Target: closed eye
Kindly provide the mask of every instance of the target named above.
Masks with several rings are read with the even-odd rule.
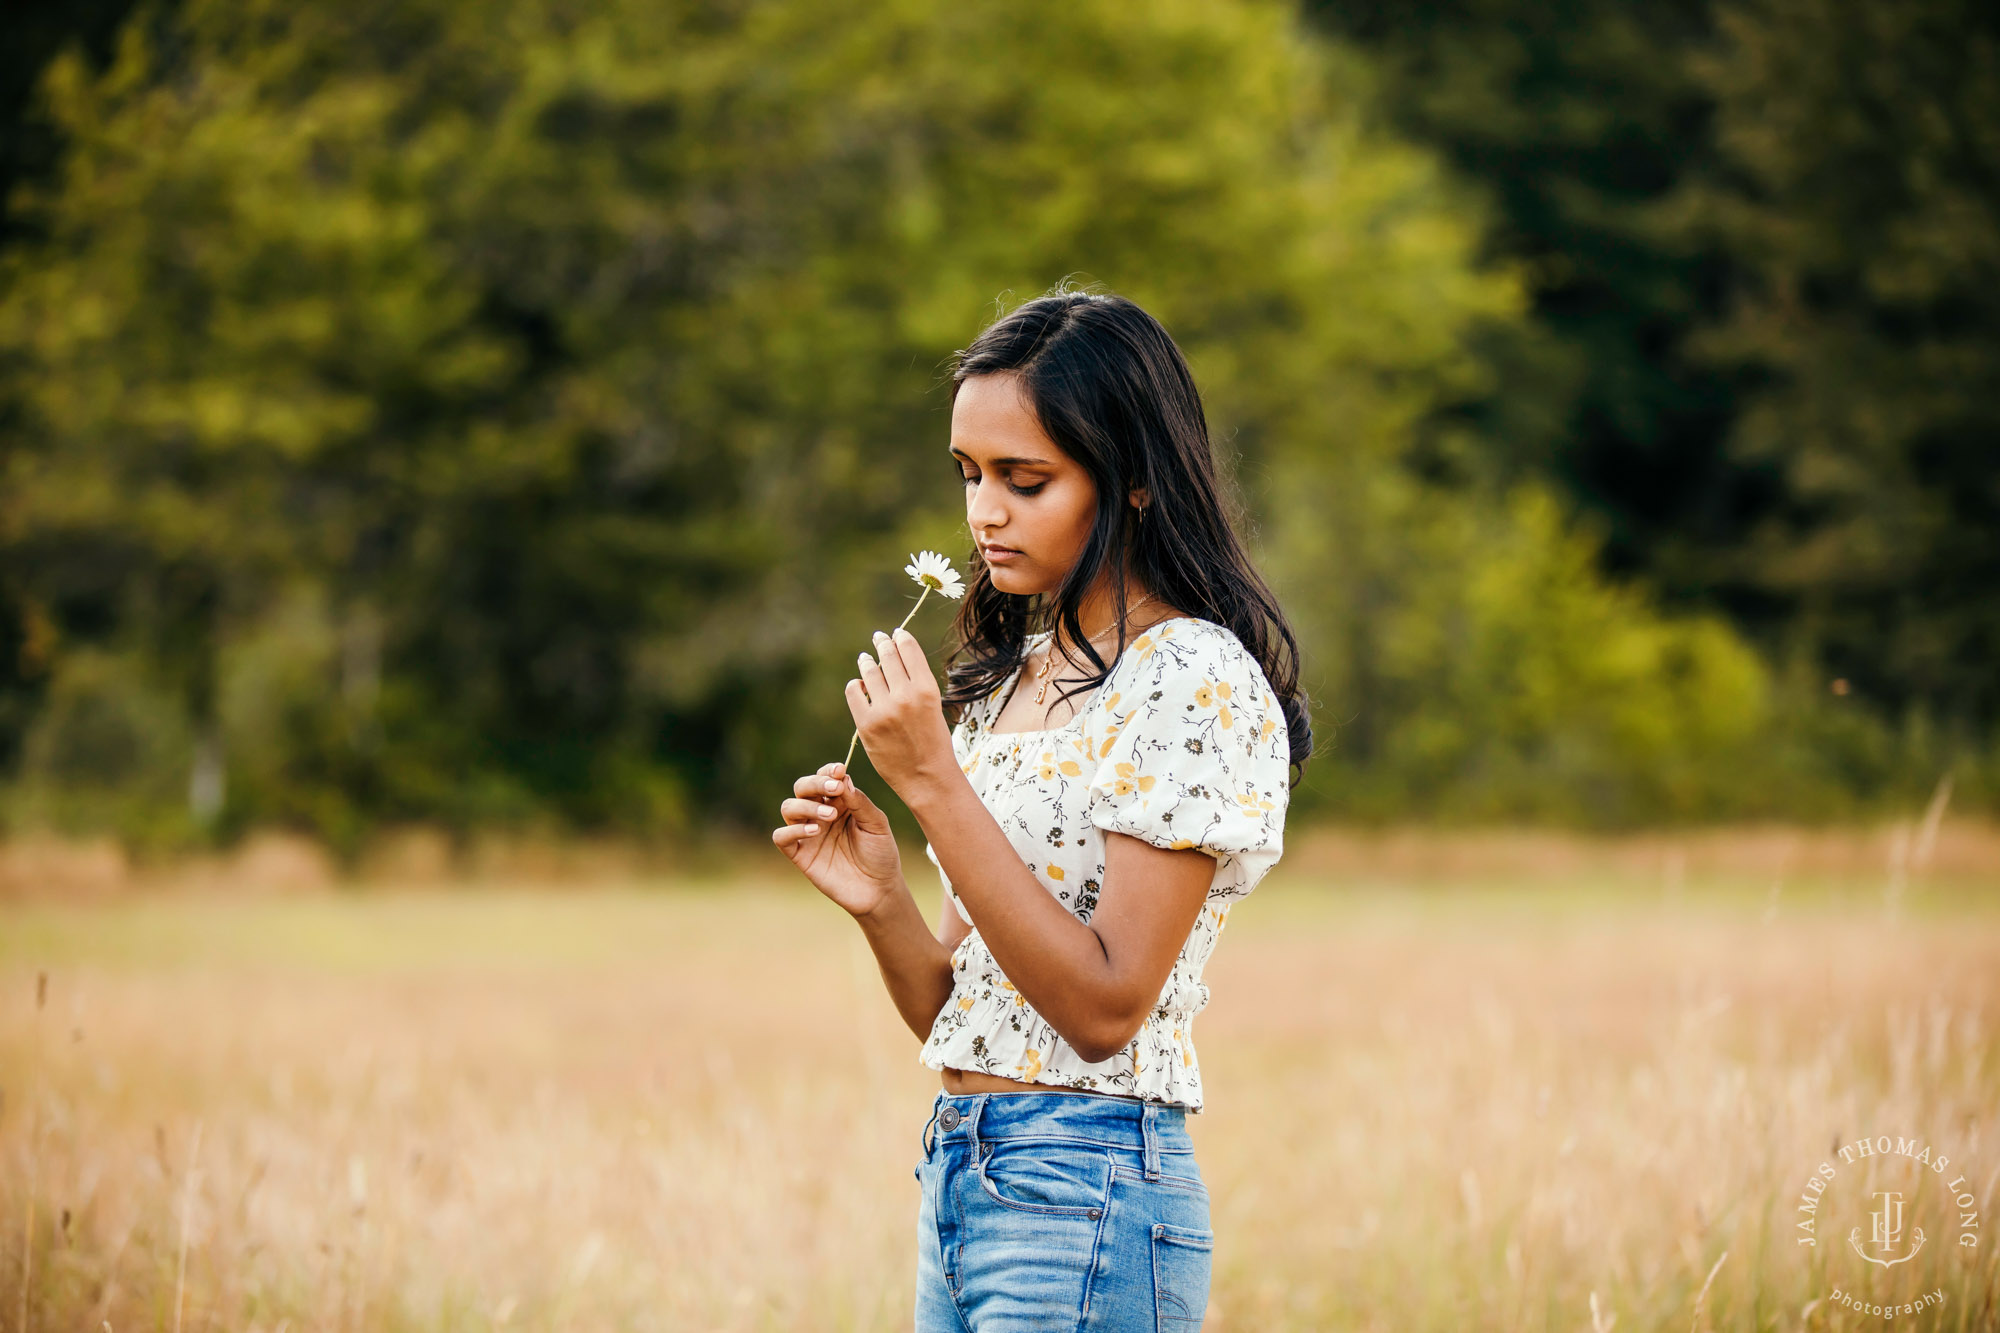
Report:
[[[1007,484],[1013,492],[1024,497],[1033,497],[1046,487],[1047,482],[1043,482],[1027,487],[1015,485],[1010,479]],[[963,485],[968,486],[976,484],[980,479],[977,473],[966,473],[955,462],[954,469]]]

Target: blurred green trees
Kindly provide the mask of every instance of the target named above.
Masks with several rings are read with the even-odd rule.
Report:
[[[1497,332],[1486,352],[1503,376],[1450,410],[1478,435],[1484,464],[1552,478],[1604,527],[1603,567],[1642,576],[1668,605],[1718,607],[1774,662],[1826,703],[1804,729],[1820,737],[1888,726],[1866,749],[1934,768],[1994,746],[2000,718],[2000,423],[1988,386],[2000,380],[2000,138],[2000,10],[1957,0],[1674,0],[1642,6],[1590,0],[1525,5],[1518,0],[1305,0],[1318,23],[1361,44],[1383,70],[1381,103],[1393,124],[1439,150],[1494,206],[1489,252],[1519,263],[1528,277],[1533,318]]]
[[[1303,630],[1322,748],[1300,811],[1631,821],[1801,809],[1855,798],[1907,772],[1886,759],[1857,779],[1820,765],[1760,659],[1714,619],[1669,619],[1597,573],[1596,544],[1533,480],[1484,466],[1480,431],[1447,409],[1504,389],[1489,351],[1524,325],[1519,276],[1478,261],[1483,216],[1432,160],[1381,128],[1372,68],[1271,3],[753,4],[193,1],[126,26],[108,70],[60,59],[44,87],[66,149],[53,179],[15,204],[35,238],[6,250],[0,282],[0,649],[0,737],[13,819],[174,839],[282,821],[352,848],[381,821],[539,822],[674,836],[714,822],[767,823],[791,776],[838,754],[849,725],[839,687],[866,632],[896,612],[907,550],[967,547],[946,452],[945,358],[1005,305],[1078,272],[1158,313],[1189,353],[1267,564]]]
[[[1958,0],[1881,7],[1856,0],[1758,0],[1718,10],[1722,41],[1693,67],[1716,101],[1715,139],[1724,170],[1692,191],[1669,221],[1728,250],[1741,275],[1727,315],[1703,331],[1695,349],[1712,363],[1744,367],[1760,388],[1742,407],[1730,440],[1739,457],[1776,475],[1781,497],[1733,553],[1728,573],[1791,610],[1801,636],[1818,648],[1829,669],[1894,710],[1927,713],[1946,727],[2000,730],[2000,351],[2000,10]]]

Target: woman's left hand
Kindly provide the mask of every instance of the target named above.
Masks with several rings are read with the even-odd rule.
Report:
[[[865,652],[858,657],[861,677],[847,682],[846,697],[864,748],[877,771],[908,803],[920,785],[958,769],[942,710],[940,689],[919,641],[901,628],[892,636],[878,631],[874,637],[879,661]]]

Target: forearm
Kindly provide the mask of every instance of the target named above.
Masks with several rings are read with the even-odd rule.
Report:
[[[921,1041],[928,1039],[938,1014],[949,1000],[953,984],[951,955],[929,928],[906,884],[901,885],[868,912],[855,916],[876,957],[886,989],[905,1022]]]
[[[1109,1058],[1111,1034],[1124,1029],[1125,990],[1101,937],[1048,892],[1031,871],[956,767],[951,772],[915,785],[902,795],[927,835],[956,894],[964,902],[1000,968],[1033,1008],[1086,1060]]]

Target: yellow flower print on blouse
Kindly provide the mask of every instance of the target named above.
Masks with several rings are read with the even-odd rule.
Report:
[[[1274,808],[1274,803],[1253,790],[1245,793],[1240,793],[1235,796],[1236,801],[1247,810],[1267,811]]]
[[[1229,704],[1234,689],[1228,681],[1213,682],[1205,680],[1193,693],[1193,701],[1201,708],[1219,708],[1217,720],[1219,726],[1225,730],[1233,727],[1234,715]]]
[[[1157,650],[1161,643],[1173,637],[1175,626],[1171,623],[1158,627],[1157,631],[1143,634],[1133,641],[1132,646],[1141,662],[1150,659]]]
[[[1026,1050],[1023,1062],[1017,1066],[1017,1077],[1023,1081],[1032,1082],[1040,1072],[1042,1067],[1040,1051],[1034,1047]]]
[[[1121,761],[1115,767],[1117,776],[1113,789],[1117,795],[1127,795],[1134,791],[1150,792],[1158,780],[1152,775],[1138,775],[1132,763]]]
[[[1095,758],[1102,758],[1109,755],[1116,738],[1130,718],[1132,710],[1128,710],[1123,716],[1116,714],[1115,707],[1122,695],[1114,692],[1101,707],[1108,720],[1102,732],[1101,744],[1095,747],[1089,737],[1080,737],[1075,743],[1086,755]]]
[[[1057,760],[1052,751],[1043,753],[1037,772],[1040,778],[1045,781],[1051,780],[1059,773],[1065,776],[1080,776],[1082,769],[1076,761],[1068,759]]]

